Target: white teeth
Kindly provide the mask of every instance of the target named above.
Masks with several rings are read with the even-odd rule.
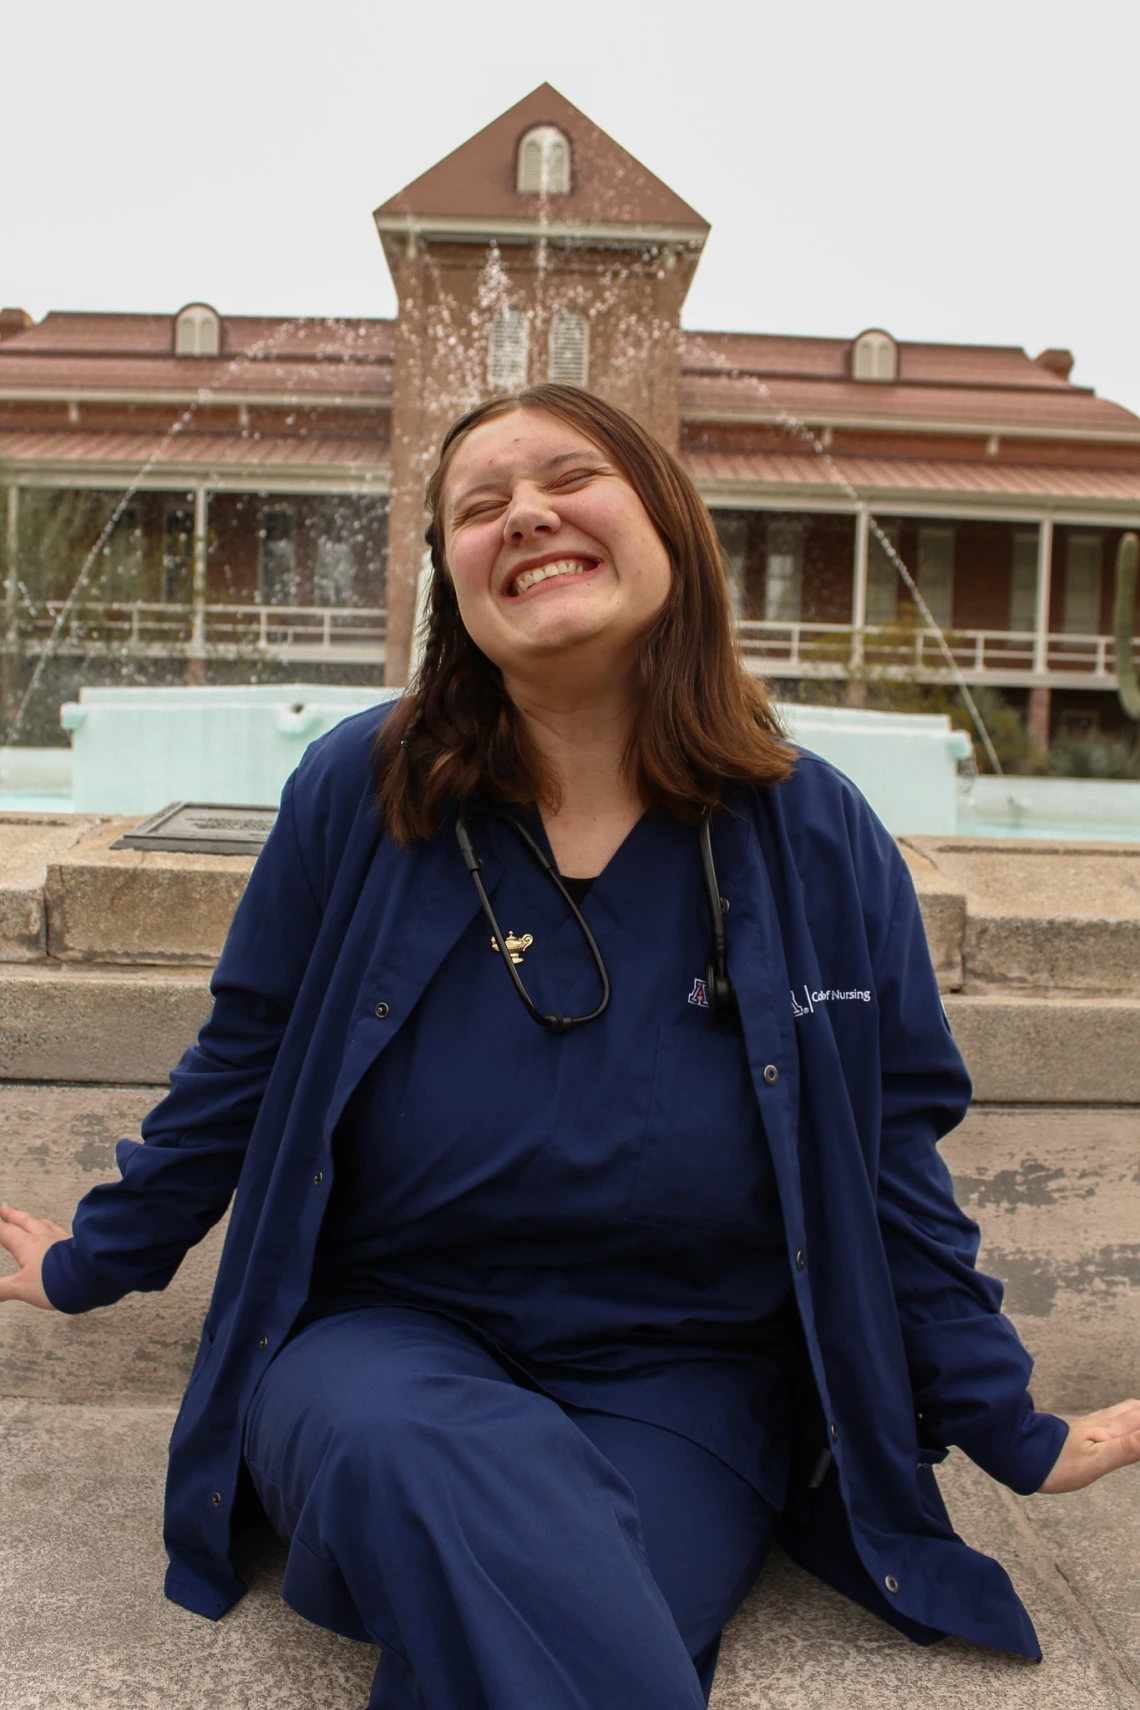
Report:
[[[513,591],[516,595],[521,594],[544,579],[567,574],[581,574],[590,567],[578,561],[567,560],[549,563],[523,572],[515,581]]]

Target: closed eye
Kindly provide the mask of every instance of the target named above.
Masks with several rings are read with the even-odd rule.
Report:
[[[498,497],[493,499],[488,499],[476,504],[472,504],[465,506],[455,514],[454,521],[457,526],[469,521],[477,520],[482,517],[493,515],[503,510],[507,502],[505,498]]]
[[[549,486],[554,490],[559,490],[570,486],[577,485],[606,473],[604,469],[594,466],[568,470],[550,482]]]

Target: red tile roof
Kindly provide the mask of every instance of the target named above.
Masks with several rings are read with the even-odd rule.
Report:
[[[0,431],[0,461],[33,465],[108,465],[137,473],[155,457],[155,468],[289,470],[293,472],[386,475],[389,467],[388,451],[370,436],[184,432],[173,436],[130,432],[96,431]]]
[[[375,215],[462,216],[478,219],[535,218],[543,210],[552,221],[691,227],[695,238],[703,238],[709,227],[699,214],[556,90],[545,83],[379,207]],[[524,131],[542,124],[554,124],[569,136],[572,148],[572,173],[570,193],[545,197],[521,194],[516,190],[516,150]]]
[[[1098,397],[1090,388],[1074,386],[1018,348],[899,343],[899,377],[897,383],[857,382],[850,378],[851,340],[734,334],[696,333],[683,335],[682,417],[748,414],[772,418],[783,412],[810,422],[851,420],[911,425],[920,423],[973,424],[994,431],[1041,428],[1140,437],[1140,420],[1125,408]]]
[[[391,391],[395,341],[395,323],[388,320],[342,320],[318,318],[221,317],[222,353],[217,359],[173,356],[174,315],[55,313],[0,343],[0,388],[51,387],[178,391],[317,393],[387,398]]]
[[[697,331],[683,334],[683,364],[687,371],[791,376],[845,380],[850,378],[850,355],[854,337],[838,338]],[[899,383],[966,385],[980,387],[1007,387],[1067,393],[1078,391],[1053,370],[1044,367],[1019,347],[986,346],[899,342]],[[860,382],[861,391],[869,384]]]
[[[1140,502],[1140,471],[1005,464],[993,460],[961,461],[944,459],[689,451],[682,457],[692,477],[706,490],[715,487],[789,488],[805,493],[812,488],[843,499],[846,480],[862,498],[885,494],[1047,498],[1135,503]]]

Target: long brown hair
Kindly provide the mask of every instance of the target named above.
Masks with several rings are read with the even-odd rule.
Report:
[[[664,606],[639,643],[637,713],[626,757],[627,771],[647,806],[661,807],[688,824],[716,805],[726,781],[769,786],[788,776],[794,762],[762,684],[743,670],[737,650],[722,553],[710,514],[680,463],[629,415],[603,400],[570,385],[546,384],[482,402],[449,428],[427,488],[432,576],[425,652],[419,671],[380,731],[375,756],[377,795],[387,828],[398,842],[409,843],[434,836],[452,801],[557,802],[558,792],[506,692],[500,670],[472,641],[464,628],[445,556],[442,505],[449,466],[457,446],[482,424],[519,409],[542,411],[578,431],[608,457],[637,493],[669,555],[673,575]]]

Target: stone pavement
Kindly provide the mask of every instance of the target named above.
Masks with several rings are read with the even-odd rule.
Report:
[[[0,1307],[0,1710],[363,1710],[376,1653],[307,1625],[279,1602],[281,1551],[269,1544],[248,1571],[251,1593],[217,1626],[180,1610],[162,1598],[161,1493],[166,1437],[203,1308],[213,1249],[196,1253],[164,1297],[137,1298],[77,1322],[18,1307]],[[1140,1710],[1140,1471],[1120,1473],[1090,1491],[1060,1498],[1015,1499],[954,1454],[941,1475],[961,1535],[1006,1564],[1039,1630],[1046,1658],[1040,1667],[950,1640],[930,1650],[916,1647],[776,1555],[729,1630],[713,1699],[714,1710],[865,1710],[888,1704],[937,1710]],[[1035,1392],[1041,1406],[1083,1412],[1140,1391],[1140,1111],[992,1107],[976,1109],[944,1147],[965,1201],[984,1224],[983,1262],[1009,1280],[1007,1307],[1039,1360]],[[0,1197],[65,1219],[77,1191],[108,1174],[114,1137],[134,1131],[153,1094],[140,1087],[11,1086],[0,1087]]]

